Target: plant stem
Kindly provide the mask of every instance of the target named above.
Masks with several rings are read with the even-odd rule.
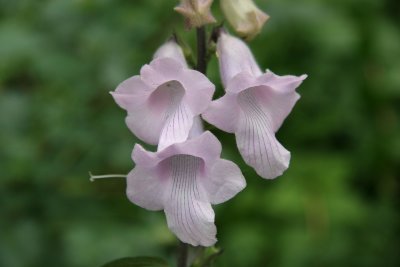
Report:
[[[189,245],[180,241],[179,240],[178,255],[178,263],[177,267],[187,267],[188,256],[189,246]]]
[[[207,52],[206,35],[206,31],[204,26],[196,28],[197,44],[197,63],[196,70],[204,74],[206,74],[207,62]],[[179,240],[178,254],[178,258],[177,267],[187,267],[188,261],[188,256],[190,245],[187,244],[180,241]]]
[[[207,62],[207,51],[206,38],[206,34],[205,27],[204,26],[196,28],[197,40],[197,65],[196,69],[204,74],[206,74]]]

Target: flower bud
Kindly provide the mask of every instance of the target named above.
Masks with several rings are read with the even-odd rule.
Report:
[[[181,4],[173,9],[185,17],[186,25],[189,29],[193,27],[200,27],[206,24],[214,23],[216,21],[212,14],[210,10],[213,0],[181,0]]]
[[[227,19],[231,25],[240,36],[245,38],[249,40],[255,37],[261,30],[265,22],[268,20],[269,16],[262,11],[254,4],[253,0],[221,0],[221,7]]]

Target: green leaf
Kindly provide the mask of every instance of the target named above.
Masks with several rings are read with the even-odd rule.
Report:
[[[123,258],[112,261],[102,266],[103,267],[168,267],[168,263],[164,260],[160,258],[150,257],[125,257],[127,258]]]

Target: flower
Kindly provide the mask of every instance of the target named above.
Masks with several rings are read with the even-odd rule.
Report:
[[[111,93],[118,105],[127,111],[128,115],[126,119],[126,122],[131,131],[140,139],[149,144],[158,145],[160,150],[173,143],[185,141],[188,137],[193,124],[193,119],[204,111],[210,103],[215,89],[214,85],[210,82],[206,76],[199,72],[188,68],[181,49],[175,41],[171,40],[159,48],[150,64],[142,67],[139,75],[130,78],[120,84],[115,91]]]
[[[173,9],[183,15],[186,21],[186,25],[189,29],[193,27],[200,27],[204,25],[217,22],[213,16],[210,11],[213,0],[181,0],[181,4]]]
[[[245,38],[249,40],[254,38],[261,30],[264,24],[270,17],[262,11],[256,6],[252,0],[220,0],[221,7],[225,15],[229,22],[235,30],[240,36]]]
[[[133,160],[136,164],[135,168],[127,175],[127,195],[131,202],[146,209],[153,210],[164,210],[170,230],[175,233],[180,240],[191,245],[212,246],[216,241],[216,227],[214,223],[214,212],[210,204],[218,204],[226,201],[233,197],[245,187],[246,183],[238,166],[229,160],[220,159],[221,145],[217,138],[207,131],[198,136],[184,142],[171,145],[158,152],[148,152],[139,145],[135,146],[132,155]]]
[[[248,165],[252,166],[261,177],[271,179],[281,175],[288,167],[290,159],[290,153],[276,140],[275,133],[280,127],[300,96],[295,90],[307,76],[303,75],[299,77],[293,76],[279,76],[269,71],[263,74],[246,44],[239,39],[222,32],[218,40],[217,47],[219,58],[221,76],[226,92],[224,96],[212,102],[209,109],[201,115],[206,121],[227,132],[235,133],[237,145],[240,153]]]

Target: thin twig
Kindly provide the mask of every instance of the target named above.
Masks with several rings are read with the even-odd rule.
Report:
[[[188,258],[189,246],[189,245],[180,241],[179,240],[178,255],[178,263],[177,267],[187,267]]]
[[[205,28],[203,25],[202,27],[196,28],[197,40],[197,65],[196,69],[204,74],[206,74],[207,64],[207,52],[206,33]]]

